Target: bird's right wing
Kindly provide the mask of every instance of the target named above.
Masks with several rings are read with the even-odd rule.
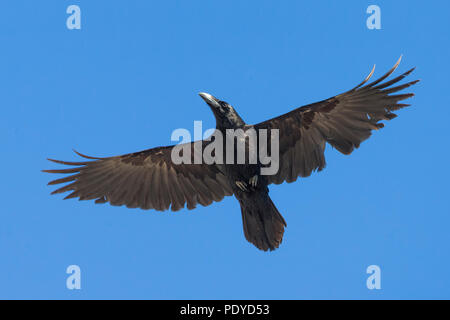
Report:
[[[380,120],[391,120],[397,116],[392,112],[409,105],[398,102],[414,95],[411,93],[391,95],[414,84],[419,80],[392,87],[395,84],[411,73],[414,68],[389,81],[381,83],[393,73],[400,63],[400,58],[393,68],[386,74],[379,79],[369,84],[362,86],[371,78],[374,69],[363,82],[351,90],[331,98],[312,104],[301,107],[283,115],[255,125],[254,129],[279,129],[279,170],[275,175],[267,176],[269,183],[279,184],[284,181],[293,182],[300,176],[307,177],[315,170],[321,171],[325,166],[324,153],[326,142],[344,154],[349,154],[365,140],[370,137],[371,131],[384,127]]]
[[[234,194],[224,175],[216,165],[198,164],[173,164],[171,154],[173,146],[156,148],[119,156],[103,158],[96,158],[83,155],[77,152],[81,156],[94,161],[70,162],[48,159],[56,163],[72,166],[72,168],[51,170],[43,170],[43,172],[69,174],[69,176],[49,182],[49,185],[64,183],[70,183],[52,192],[52,194],[73,191],[64,199],[73,198],[79,198],[79,200],[91,200],[96,199],[95,203],[102,203],[109,202],[113,205],[125,205],[131,208],[154,209],[162,211],[171,208],[172,212],[181,209],[186,203],[189,210],[195,208],[197,203],[206,206],[215,201],[220,201],[226,196]],[[195,152],[194,143],[188,143],[192,151],[192,159]]]

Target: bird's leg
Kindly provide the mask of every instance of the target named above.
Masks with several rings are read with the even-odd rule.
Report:
[[[255,175],[249,179],[249,183],[254,189],[257,185],[258,179],[258,175]]]
[[[235,183],[238,188],[243,191],[248,191],[247,184],[243,181],[236,181]]]

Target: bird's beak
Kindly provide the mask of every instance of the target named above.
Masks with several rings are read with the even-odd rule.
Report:
[[[207,93],[201,92],[200,91],[199,95],[210,107],[215,108],[220,108],[220,105],[218,99],[217,99],[211,95]]]

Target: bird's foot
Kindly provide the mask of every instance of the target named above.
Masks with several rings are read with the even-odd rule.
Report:
[[[256,175],[252,177],[249,179],[249,183],[254,189],[257,185],[258,179],[258,175]]]
[[[248,191],[247,185],[248,184],[243,181],[236,181],[235,183],[236,185],[240,190],[245,192]]]

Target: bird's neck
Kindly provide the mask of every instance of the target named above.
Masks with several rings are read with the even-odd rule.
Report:
[[[228,129],[238,129],[243,128],[247,125],[246,124],[242,119],[237,120],[239,121],[216,121],[216,128],[221,131],[224,132]]]
[[[244,127],[246,124],[242,118],[241,118],[237,112],[233,112],[226,115],[227,116],[222,116],[216,117],[216,128],[221,129],[236,129]]]

